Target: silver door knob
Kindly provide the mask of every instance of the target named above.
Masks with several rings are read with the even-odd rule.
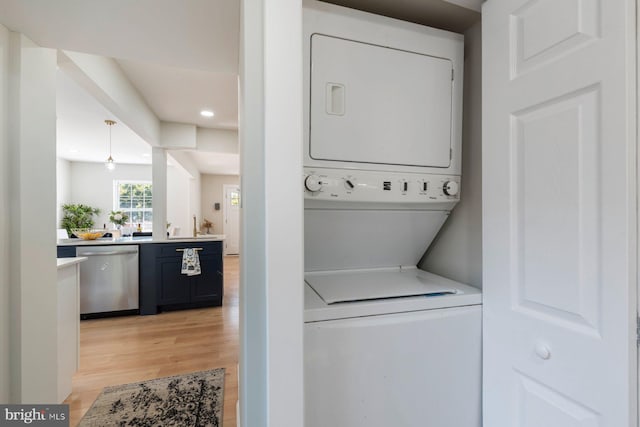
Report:
[[[544,360],[546,360],[550,359],[551,355],[551,351],[547,345],[540,343],[538,343],[535,347],[535,352],[537,356]]]

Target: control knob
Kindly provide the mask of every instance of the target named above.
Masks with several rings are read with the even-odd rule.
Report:
[[[316,175],[310,175],[305,178],[304,184],[307,190],[312,192],[316,192],[321,190],[323,184],[320,178]]]
[[[345,189],[349,191],[353,191],[355,188],[355,186],[354,179],[350,177],[346,178],[344,180]]]
[[[459,190],[459,185],[457,182],[453,181],[448,181],[444,183],[443,187],[443,191],[446,195],[450,196],[454,196],[458,194]]]

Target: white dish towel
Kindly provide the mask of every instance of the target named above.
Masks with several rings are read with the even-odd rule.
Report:
[[[201,275],[201,268],[197,249],[191,248],[186,248],[183,252],[181,273],[188,276]]]

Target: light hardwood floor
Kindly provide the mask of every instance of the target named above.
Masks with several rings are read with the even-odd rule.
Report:
[[[238,318],[238,257],[224,257],[224,298],[222,307],[169,312],[151,316],[132,316],[82,321],[80,335],[80,369],[73,378],[73,391],[64,403],[70,404],[70,425],[75,427],[103,388],[109,386],[222,367],[226,369],[225,375],[223,427],[236,427],[236,403],[238,391],[237,373],[239,333]]]

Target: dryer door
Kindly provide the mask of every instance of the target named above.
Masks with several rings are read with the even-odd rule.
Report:
[[[312,159],[363,163],[448,168],[451,162],[452,90],[452,62],[446,59],[317,34],[311,36],[311,93],[309,153]]]

